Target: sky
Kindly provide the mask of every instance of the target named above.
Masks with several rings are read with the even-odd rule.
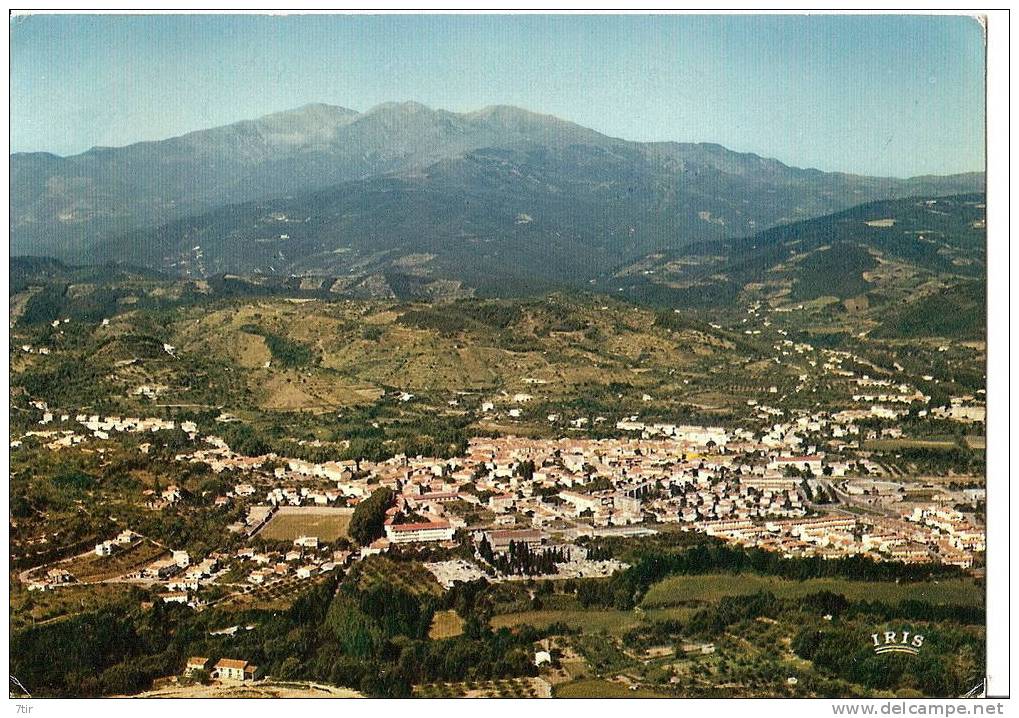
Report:
[[[984,170],[984,43],[981,25],[969,17],[786,15],[781,16],[317,15],[264,16],[223,15],[34,15],[11,17],[11,150],[75,154],[94,146],[116,146],[168,137],[320,101],[362,111],[382,102],[411,100],[452,111],[469,111],[493,104],[509,104],[562,117],[612,136],[641,141],[709,142],[778,159],[795,166],[896,177]]]

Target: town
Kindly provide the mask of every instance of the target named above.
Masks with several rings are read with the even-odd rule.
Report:
[[[333,461],[317,463],[274,455],[247,456],[234,452],[219,436],[202,434],[192,421],[179,426],[199,448],[177,455],[177,461],[206,464],[214,472],[241,480],[211,502],[218,509],[242,509],[243,519],[227,526],[228,532],[248,538],[282,538],[291,543],[290,549],[259,550],[251,546],[194,557],[169,545],[159,558],[130,572],[101,579],[162,585],[162,600],[203,608],[207,589],[243,573],[241,593],[344,569],[350,562],[407,544],[432,544],[452,550],[465,541],[473,547],[473,558],[430,562],[428,567],[445,585],[486,576],[495,581],[527,577],[604,577],[623,567],[618,561],[589,559],[580,542],[589,538],[646,536],[662,531],[699,532],[740,546],[763,549],[788,557],[836,558],[860,555],[879,561],[945,564],[979,572],[985,547],[983,530],[973,513],[958,509],[984,500],[984,488],[890,475],[872,460],[845,458],[861,432],[854,420],[870,412],[841,411],[831,415],[816,413],[771,425],[766,433],[734,428],[647,424],[632,416],[619,419],[615,427],[634,438],[584,439],[473,438],[464,456],[447,459],[398,455],[382,461]],[[376,539],[351,546],[343,530],[357,506],[384,488],[391,492]],[[174,428],[172,421],[79,415],[74,418],[96,438],[107,439],[110,431],[153,433]],[[32,590],[52,590],[81,580],[62,562],[25,571],[22,576]],[[142,538],[128,528],[95,546],[94,555],[103,558],[134,549]],[[519,546],[553,559],[525,566],[495,562],[491,558]],[[170,485],[138,498],[156,512],[181,500],[181,487]],[[51,447],[78,445],[87,436],[65,431]],[[53,420],[53,412],[41,406],[43,425]],[[220,593],[218,600],[228,600],[236,592]]]

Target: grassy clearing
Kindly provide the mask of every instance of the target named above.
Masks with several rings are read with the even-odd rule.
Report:
[[[884,601],[894,603],[905,600],[922,600],[938,604],[984,605],[984,591],[971,579],[955,579],[917,583],[867,582],[842,579],[813,579],[797,581],[768,576],[714,574],[693,576],[672,576],[653,585],[641,604],[646,608],[673,606],[691,602],[714,602],[724,596],[749,594],[761,591],[770,591],[780,598],[794,598],[824,590],[842,594],[851,600]]]
[[[681,621],[688,619],[696,610],[690,607],[669,607],[667,608],[658,608],[644,611],[644,615],[650,619],[656,621],[678,620]]]
[[[283,371],[255,372],[250,375],[250,384],[253,390],[261,395],[260,407],[268,410],[291,411],[323,411],[350,406],[369,404],[377,400],[382,394],[382,390],[369,384],[354,382],[331,373],[308,374],[292,370]]]
[[[428,635],[430,639],[437,640],[458,636],[463,633],[463,622],[455,610],[448,610],[444,611],[439,611],[435,613]]]
[[[291,507],[280,510],[259,533],[260,537],[270,540],[291,541],[301,536],[314,536],[325,542],[331,542],[343,537],[347,537],[347,530],[353,510],[345,508],[303,507]]]

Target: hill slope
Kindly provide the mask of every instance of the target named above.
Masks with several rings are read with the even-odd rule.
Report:
[[[985,197],[980,194],[873,202],[835,214],[771,229],[745,239],[702,243],[672,252],[656,252],[598,279],[594,286],[634,299],[674,305],[708,307],[764,305],[782,311],[820,311],[826,320],[841,317],[857,329],[872,329],[879,335],[983,337],[985,324],[986,260]]]

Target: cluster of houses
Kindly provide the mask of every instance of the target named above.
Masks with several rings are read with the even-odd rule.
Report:
[[[279,551],[258,551],[250,547],[238,549],[235,554],[236,559],[256,566],[247,574],[246,581],[254,585],[268,585],[289,576],[295,576],[299,579],[310,579],[316,576],[329,573],[346,564],[352,553],[344,549],[331,549],[320,545],[318,538],[313,536],[301,536],[293,541],[293,549],[285,552]]]
[[[106,439],[114,432],[139,433],[164,431],[177,429],[178,425],[175,421],[157,418],[120,417],[79,414],[75,416],[75,421],[83,426],[97,438]],[[184,421],[179,424],[180,429],[194,438],[198,431],[197,423],[190,421]]]
[[[938,541],[939,547],[945,555],[962,554],[969,552],[983,552],[986,548],[986,534],[970,522],[956,509],[943,506],[933,506],[929,507],[914,507],[910,513],[904,516],[905,520],[930,528],[932,534]]]
[[[346,496],[339,488],[332,488],[318,489],[311,487],[301,486],[303,487],[275,487],[266,494],[266,501],[271,505],[276,506],[287,505],[292,506],[311,505],[326,506],[337,503]]]
[[[52,590],[57,588],[75,582],[75,577],[66,568],[59,566],[46,570],[44,575],[33,579],[28,582],[27,589],[30,591],[41,591]]]
[[[247,584],[256,585],[270,584],[287,577],[307,579],[330,572],[347,563],[351,556],[351,551],[324,546],[315,536],[301,536],[293,541],[293,549],[286,551],[259,551],[252,547],[244,547],[231,554],[215,552],[194,564],[187,552],[174,550],[115,580],[126,582],[138,582],[160,587],[164,591],[157,596],[163,603],[177,603],[194,608],[203,607],[202,589],[214,584],[233,568],[251,565],[243,579]],[[44,572],[36,570],[28,584],[29,590],[52,590],[61,586],[78,582],[65,565],[58,565]],[[108,557],[136,548],[141,536],[129,530],[125,530],[112,539],[95,544],[94,555],[100,557]]]
[[[73,418],[73,422],[81,425],[97,439],[108,439],[112,433],[143,433],[173,430],[179,428],[193,438],[197,437],[198,427],[194,421],[183,421],[178,424],[174,421],[155,417],[127,417],[111,416],[103,417],[97,414],[88,414],[78,413]],[[70,413],[57,413],[49,409],[45,402],[34,400],[30,404],[42,412],[39,424],[44,426],[55,422],[64,423],[72,422]],[[79,443],[85,438],[77,435],[74,439],[67,439],[69,443]],[[64,432],[70,435],[74,432]]]
[[[970,396],[951,397],[949,405],[934,408],[931,412],[933,416],[957,421],[963,423],[982,423],[986,421],[986,406],[982,403],[977,403],[974,397]]]
[[[786,557],[816,556],[832,559],[855,555],[867,555],[876,559],[912,563],[937,562],[967,568],[972,568],[974,555],[985,550],[984,533],[965,521],[959,513],[939,508],[917,508],[903,517],[869,517],[865,520],[860,517],[834,514],[760,523],[745,519],[705,521],[693,524],[692,528],[735,544],[777,552]]]

